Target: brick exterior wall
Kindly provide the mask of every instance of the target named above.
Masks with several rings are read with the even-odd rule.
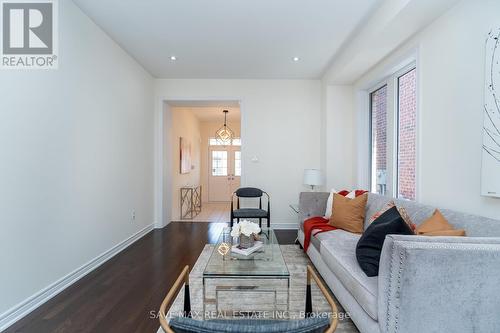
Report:
[[[372,153],[374,153],[375,175],[382,173],[386,174],[387,170],[387,86],[384,86],[371,94],[372,125]],[[385,184],[377,184],[377,188],[373,190],[380,194],[385,194]]]
[[[415,200],[415,191],[416,183],[415,179],[416,161],[416,82],[416,70],[414,69],[399,78],[399,109],[398,152],[398,196],[410,200]]]

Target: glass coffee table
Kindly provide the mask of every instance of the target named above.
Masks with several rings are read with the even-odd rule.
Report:
[[[290,274],[283,258],[274,230],[270,229],[261,231],[260,239],[264,244],[261,249],[247,257],[229,252],[225,255],[220,254],[218,249],[225,239],[224,231],[222,232],[218,242],[214,248],[203,272],[203,314],[204,318],[252,317],[257,316],[261,318],[273,318],[288,313],[289,307]]]

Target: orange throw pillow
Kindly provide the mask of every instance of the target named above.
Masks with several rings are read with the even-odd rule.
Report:
[[[461,229],[455,229],[446,219],[438,209],[436,209],[431,217],[426,220],[420,225],[416,229],[418,235],[437,236],[465,236],[465,230]]]
[[[465,231],[464,229],[455,229],[453,230],[445,230],[429,232],[421,235],[430,236],[466,236]]]
[[[353,199],[350,199],[338,194],[334,194],[333,205],[333,213],[329,220],[329,224],[337,228],[356,233],[362,233],[364,229],[365,210],[368,196],[366,193]]]

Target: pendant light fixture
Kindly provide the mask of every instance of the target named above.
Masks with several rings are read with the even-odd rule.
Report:
[[[224,116],[224,125],[216,131],[216,135],[215,135],[217,142],[221,145],[230,145],[232,140],[234,136],[234,132],[227,126],[227,115],[229,111],[227,110],[223,110]]]

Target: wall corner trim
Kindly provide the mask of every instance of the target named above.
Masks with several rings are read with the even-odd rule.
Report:
[[[129,237],[70,273],[47,287],[36,293],[26,299],[0,315],[0,333],[36,309],[91,272],[140,239],[155,228],[153,223],[146,226]]]

